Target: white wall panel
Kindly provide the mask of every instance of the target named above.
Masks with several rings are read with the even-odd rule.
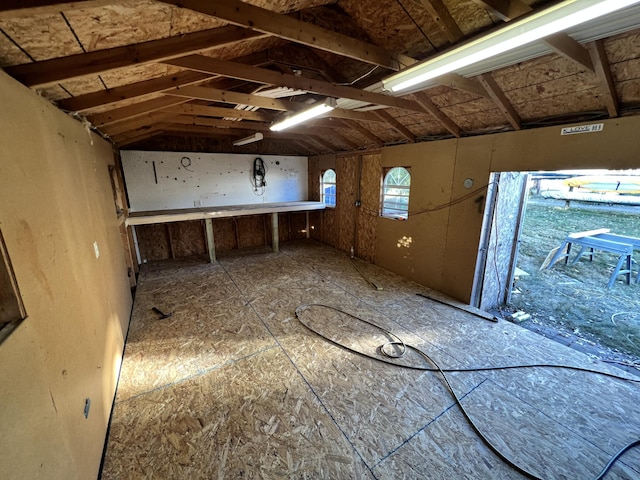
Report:
[[[308,199],[307,185],[308,167],[307,157],[264,155],[259,156],[265,163],[267,171],[265,179],[267,184],[264,189],[255,190],[252,184],[252,172],[254,160],[259,155],[215,154],[207,153],[173,152],[122,151],[121,155],[131,212],[144,211],[278,202],[297,201],[304,201]]]

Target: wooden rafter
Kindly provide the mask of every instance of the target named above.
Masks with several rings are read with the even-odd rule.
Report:
[[[188,103],[178,105],[164,109],[163,111],[179,114],[198,116],[203,116],[223,118],[230,118],[268,122],[272,121],[273,116],[261,111],[251,111],[220,107],[200,105]]]
[[[447,8],[444,4],[442,0],[420,0],[420,2],[431,16],[436,23],[441,29],[450,43],[456,43],[463,39],[464,35],[463,33]]]
[[[188,70],[168,75],[109,89],[57,101],[58,107],[70,111],[85,111],[105,105],[114,105],[118,103],[151,94],[166,91],[178,87],[200,83],[215,79],[214,75]],[[262,51],[238,58],[234,61],[251,65],[264,65],[270,63],[267,51]]]
[[[490,73],[486,73],[481,75],[478,77],[480,81],[490,94],[500,110],[515,130],[521,130],[521,118],[511,103],[507,98],[504,93]]]
[[[159,92],[182,86],[194,84],[211,79],[212,75],[191,71],[186,71],[172,75],[168,75],[109,89],[86,94],[61,100],[57,102],[58,107],[64,110],[79,112],[85,111],[99,106],[116,104],[116,103]]]
[[[562,33],[558,33],[541,40],[551,49],[558,54],[568,59],[577,63],[588,70],[595,71],[588,52],[582,45],[566,34]],[[473,0],[478,4],[489,10],[507,22],[533,11],[534,9],[521,0]]]
[[[427,111],[443,126],[452,134],[456,137],[461,137],[461,132],[460,127],[450,118],[441,111],[425,93],[421,92],[416,94],[415,94],[417,102]]]
[[[226,21],[230,23],[248,28],[291,41],[365,62],[381,66],[393,70],[398,70],[415,62],[415,60],[405,56],[391,54],[382,48],[320,27],[310,23],[301,21],[289,16],[277,13],[237,0],[217,0],[213,2],[206,0],[162,0],[168,3],[212,16]]]
[[[173,115],[169,113],[157,111],[131,118],[118,122],[103,126],[99,130],[111,137],[121,135],[127,132],[134,131],[145,127],[150,128],[157,124],[169,120]]]
[[[618,102],[616,92],[603,41],[597,40],[588,45],[595,69],[596,74],[600,83],[602,94],[603,92],[604,102],[610,117],[615,117],[619,116]]]
[[[4,70],[9,74],[24,84],[31,87],[44,86],[75,78],[102,73],[122,68],[147,64],[227,45],[250,38],[256,38],[264,35],[254,31],[234,26],[227,26],[158,40],[153,40],[141,43],[68,56],[8,67]]]
[[[461,76],[461,75],[450,73],[437,78],[438,83],[445,86],[470,93],[478,96],[490,98],[488,93],[479,83],[472,79]]]
[[[195,86],[189,86],[165,92],[170,95],[181,97],[188,99],[197,99],[215,102],[220,102],[235,105],[248,105],[271,110],[284,111],[298,111],[307,107],[304,104],[250,94],[241,93],[212,88]]]
[[[414,134],[397,120],[387,112],[384,110],[376,110],[374,113],[387,123],[393,128],[401,134],[407,139],[412,142],[415,142],[416,138]]]
[[[216,74],[248,81],[303,90],[336,98],[344,98],[372,104],[388,106],[408,110],[422,112],[422,108],[414,102],[405,99],[345,86],[336,85],[328,82],[306,78],[228,61],[197,55],[192,55],[169,60],[165,63],[183,68],[187,68],[205,73]]]
[[[154,111],[160,110],[178,104],[187,102],[189,99],[178,97],[163,97],[156,98],[124,107],[122,107],[90,116],[89,120],[94,126],[99,127],[127,119],[142,116]]]
[[[134,131],[128,132],[124,134],[112,137],[112,140],[120,147],[122,147],[130,145],[152,137],[164,134],[165,132],[162,128],[156,127],[152,127],[148,128],[142,128],[138,130]]]
[[[341,123],[347,128],[352,128],[362,135],[367,138],[376,145],[382,145],[385,143],[384,140],[374,134],[369,130],[358,123],[353,121],[342,121]]]
[[[330,152],[334,152],[338,150],[336,148],[334,145],[327,141],[323,138],[317,135],[310,135],[309,138],[310,139],[314,141],[318,144],[325,148],[327,148]]]

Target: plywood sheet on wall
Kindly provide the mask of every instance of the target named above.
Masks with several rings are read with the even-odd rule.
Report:
[[[135,227],[136,234],[141,262],[167,259],[171,258],[171,248],[168,235],[167,224],[153,224],[151,225],[141,225]]]
[[[251,215],[236,218],[237,234],[242,248],[246,248],[266,245],[266,219],[264,215]],[[269,233],[271,225],[269,221]]]
[[[362,155],[361,159],[362,163],[362,172],[360,185],[361,193],[360,198],[361,206],[357,208],[357,243],[356,248],[357,256],[370,262],[373,262],[375,257],[376,235],[376,228],[377,224],[380,200],[380,196],[381,176],[382,172],[381,165],[381,153],[370,154]]]
[[[219,219],[214,219],[212,223],[215,242],[215,249],[216,253],[226,252],[233,249],[238,248],[235,223],[233,218],[221,218]]]
[[[254,160],[259,157],[252,155],[217,154],[204,153],[122,151],[122,160],[131,212],[143,211],[188,208],[307,200],[308,178],[307,157],[265,155],[261,157],[266,167],[266,188],[256,188],[252,185]]]
[[[336,200],[338,248],[344,251],[348,252],[353,245],[355,248],[355,221],[356,209],[355,204],[357,193],[357,186],[359,166],[359,159],[358,155],[351,155],[337,157],[336,162],[336,188],[337,196]]]
[[[176,222],[169,224],[171,235],[173,251],[175,257],[184,257],[196,255],[202,255],[207,253],[205,237],[204,226],[202,221],[189,221],[187,222]]]

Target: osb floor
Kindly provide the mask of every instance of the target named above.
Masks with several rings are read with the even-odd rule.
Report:
[[[427,352],[444,368],[525,363],[560,363],[625,373],[506,321],[495,323],[415,295],[428,289],[356,259],[355,266],[384,290],[371,288],[346,254],[314,242],[285,243],[280,253],[260,252],[223,257],[215,265],[193,260],[147,264],[141,272],[112,421],[103,471],[103,479],[155,478],[164,479],[516,479],[525,477],[500,461],[473,433],[437,374],[379,363],[331,344],[303,326],[293,314],[300,304],[318,303],[335,306],[380,325]],[[640,437],[640,385],[571,370],[529,369],[449,374],[451,384],[478,425],[497,447],[521,466],[546,479],[593,479],[619,448]],[[384,336],[371,327],[322,307],[307,307],[301,318],[340,343],[374,354]],[[632,449],[616,463],[606,479],[640,479],[640,450]],[[163,320],[150,309],[154,306],[174,315]]]

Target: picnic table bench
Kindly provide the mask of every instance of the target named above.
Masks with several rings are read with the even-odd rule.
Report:
[[[568,263],[573,244],[582,247],[571,264],[575,264],[584,254],[592,261],[596,250],[617,254],[619,255],[617,264],[610,278],[607,288],[611,288],[619,275],[626,275],[626,284],[631,285],[633,257],[634,249],[640,250],[640,238],[631,237],[620,235],[610,233],[610,229],[599,229],[587,231],[572,233],[567,236],[561,246],[557,249],[546,267],[551,268],[555,263],[564,258],[566,264]],[[636,279],[636,283],[640,282],[640,270]]]

